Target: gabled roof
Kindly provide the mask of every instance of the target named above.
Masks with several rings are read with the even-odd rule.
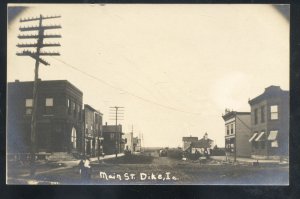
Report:
[[[197,141],[198,139],[198,137],[194,137],[190,136],[191,137],[184,137],[183,136],[182,141],[192,142],[193,141]]]

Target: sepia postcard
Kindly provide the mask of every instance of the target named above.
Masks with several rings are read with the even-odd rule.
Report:
[[[180,4],[8,4],[7,47],[7,88],[6,183],[13,185],[284,185],[289,185],[289,118],[290,114],[289,55],[290,6],[265,4]]]

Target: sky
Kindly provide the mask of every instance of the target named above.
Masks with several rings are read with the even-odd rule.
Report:
[[[20,23],[18,19],[42,15],[61,15],[61,18],[45,20],[45,24],[60,24],[63,28],[45,32],[62,34],[62,38],[48,39],[47,42],[60,42],[62,47],[48,48],[43,50],[60,51],[61,57],[43,57],[52,65],[48,66],[40,65],[39,77],[43,80],[57,80],[66,79],[83,92],[83,103],[90,105],[104,114],[103,121],[114,125],[114,120],[109,120],[109,106],[124,106],[124,120],[119,121],[125,133],[131,132],[132,125],[135,136],[143,135],[142,146],[155,147],[177,147],[182,145],[182,137],[192,135],[201,138],[206,131],[219,147],[224,147],[225,126],[222,117],[226,108],[237,111],[250,111],[248,100],[260,95],[269,85],[276,85],[285,90],[289,90],[289,22],[271,5],[243,5],[223,4],[216,5],[203,4],[195,5],[116,4],[94,5],[50,4],[46,5],[32,4],[9,4],[8,10],[20,5],[28,7],[16,17],[10,20],[8,24],[7,78],[9,82],[17,79],[21,81],[34,81],[34,61],[31,57],[16,56],[16,52],[21,51],[15,44],[24,42],[17,38],[20,26],[37,25],[36,22]]]

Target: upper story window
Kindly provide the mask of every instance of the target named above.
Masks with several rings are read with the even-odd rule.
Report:
[[[273,105],[271,106],[270,107],[270,116],[271,120],[277,120],[278,118],[278,105]]]
[[[69,110],[69,114],[73,113],[75,109],[75,103],[72,101],[70,101],[71,108],[70,106]]]
[[[67,98],[67,109],[69,115],[71,111],[71,103],[70,99]]]
[[[78,104],[76,104],[75,116],[78,116],[79,119],[80,116],[80,108]]]
[[[45,114],[49,115],[52,114],[53,114],[53,98],[46,98],[45,101]]]
[[[265,121],[265,106],[261,106],[261,123],[264,123]]]
[[[25,99],[25,114],[27,115],[31,115],[32,114],[33,104],[33,100],[31,99]]]
[[[110,133],[110,138],[112,141],[115,137],[115,134],[114,133]]]
[[[256,108],[254,111],[254,124],[257,124],[258,122],[258,111]]]
[[[231,124],[231,134],[234,134],[234,126],[235,125]]]
[[[229,129],[229,125],[226,126],[227,135],[229,135],[230,131]]]

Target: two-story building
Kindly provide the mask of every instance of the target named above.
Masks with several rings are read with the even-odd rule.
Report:
[[[102,130],[102,120],[103,114],[87,104],[85,104],[84,107],[83,113],[84,129],[83,140],[84,140],[83,144],[84,152],[85,155],[93,157],[98,156],[102,154],[102,143],[103,139]]]
[[[222,117],[224,119],[225,123],[225,149],[228,155],[234,157],[250,157],[251,155],[251,145],[248,141],[251,134],[251,121],[250,112],[243,112],[231,111],[227,109],[226,108],[225,113]]]
[[[111,154],[120,153],[124,152],[124,145],[125,143],[123,138],[122,140],[122,135],[124,134],[122,131],[122,125],[107,125],[107,123],[102,127],[103,129],[103,139],[104,137],[103,146],[103,152],[106,154]]]
[[[38,80],[36,120],[36,147],[38,152],[79,152],[81,149],[82,127],[82,101],[83,93],[76,87],[66,80],[58,80],[44,81]],[[17,81],[8,83],[7,88],[7,147],[8,153],[24,153],[29,152],[31,143],[30,139],[31,135],[31,118],[33,107],[33,81],[23,82]]]
[[[252,149],[251,157],[258,159],[277,159],[283,156],[288,156],[289,123],[289,91],[282,90],[279,86],[271,86],[264,89],[264,93],[248,101],[248,102],[251,107],[251,136],[249,141],[251,143]]]

